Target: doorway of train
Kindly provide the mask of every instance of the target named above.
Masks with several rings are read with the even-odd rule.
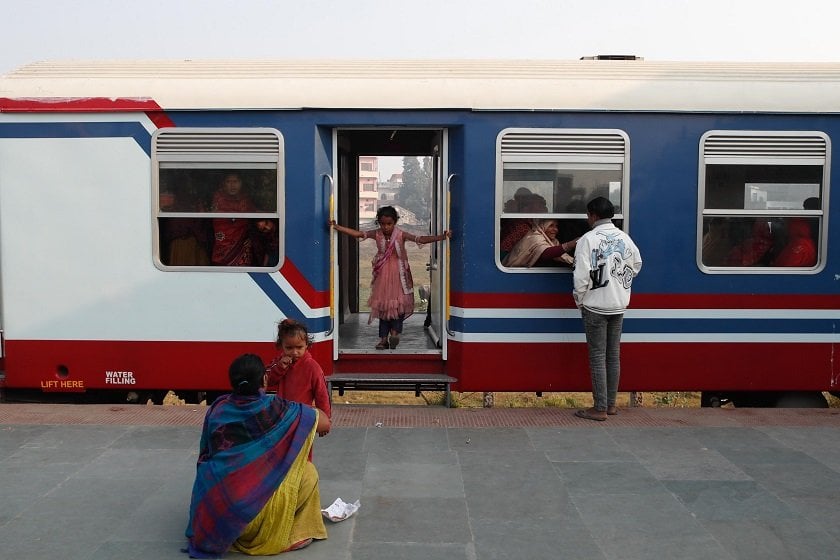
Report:
[[[392,206],[399,216],[398,227],[417,236],[438,234],[448,228],[447,133],[445,129],[400,128],[334,129],[334,181],[331,214],[339,224],[361,231],[377,229],[377,212],[381,207]],[[411,242],[405,242],[405,253],[413,278],[414,311],[404,321],[402,334],[395,345],[382,345],[376,317],[372,319],[368,302],[371,293],[372,263],[377,251],[376,242],[370,238],[362,241],[335,231],[332,235],[332,310],[334,318],[334,360],[368,358],[379,361],[404,360],[414,357],[418,360],[445,360],[446,356],[447,252],[447,242],[437,242],[419,246]]]

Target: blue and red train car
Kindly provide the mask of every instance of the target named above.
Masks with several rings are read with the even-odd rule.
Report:
[[[829,204],[831,188],[840,178],[832,163],[832,140],[840,135],[840,64],[657,63],[639,60],[519,61],[281,61],[158,61],[36,63],[0,77],[0,310],[6,390],[124,394],[173,390],[185,394],[225,390],[227,363],[242,351],[272,357],[277,322],[287,316],[305,321],[314,339],[313,352],[327,375],[341,371],[446,373],[457,380],[456,391],[581,391],[589,388],[586,346],[567,267],[506,267],[502,263],[511,226],[535,219],[555,219],[564,241],[584,232],[586,200],[607,195],[617,207],[616,220],[638,243],[645,261],[623,327],[622,391],[702,390],[706,402],[735,397],[747,404],[840,390],[840,366],[834,356],[840,342],[840,269],[837,206]],[[362,228],[359,160],[369,156],[421,157],[429,169],[428,214],[418,219],[430,234],[451,228],[454,237],[428,251],[428,324],[416,334],[430,341],[421,350],[409,345],[382,353],[360,345],[347,326],[365,322],[357,245],[328,230],[328,219]],[[195,248],[260,221],[272,224],[245,260],[194,253]],[[228,174],[235,174],[250,198],[248,204],[222,209],[213,200]],[[523,192],[545,204],[528,207],[515,203]]]

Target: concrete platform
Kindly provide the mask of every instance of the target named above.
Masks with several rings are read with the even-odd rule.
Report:
[[[336,405],[333,433],[316,441],[314,461],[320,472],[323,506],[340,497],[347,501],[361,500],[361,511],[345,522],[328,525],[329,539],[290,555],[300,559],[588,559],[812,559],[840,557],[840,409],[628,409],[602,423],[576,419],[568,409],[445,409],[441,407],[364,407]],[[180,554],[204,407],[0,404],[0,559],[186,559]]]

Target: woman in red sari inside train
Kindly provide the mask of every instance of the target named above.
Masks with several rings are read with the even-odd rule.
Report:
[[[235,218],[216,218],[212,219],[214,239],[211,260],[213,265],[222,266],[251,266],[253,262],[253,246],[250,228],[250,220],[242,217]],[[256,211],[256,206],[245,191],[241,176],[236,173],[227,173],[223,178],[220,187],[213,195],[211,208],[211,212],[234,212],[239,213]]]

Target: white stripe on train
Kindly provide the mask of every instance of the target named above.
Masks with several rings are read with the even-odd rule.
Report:
[[[782,319],[831,319],[840,320],[840,310],[836,309],[825,310],[821,309],[628,309],[625,314],[625,318],[638,319],[757,319],[761,320]],[[452,315],[466,319],[576,319],[581,317],[578,309],[493,308],[467,308],[451,306],[450,311]]]
[[[840,343],[840,333],[821,334],[815,333],[630,333],[624,332],[621,339],[623,343],[767,343],[809,343],[832,344]],[[492,333],[464,333],[455,331],[451,340],[467,343],[585,343],[584,333],[506,333],[502,332]]]

